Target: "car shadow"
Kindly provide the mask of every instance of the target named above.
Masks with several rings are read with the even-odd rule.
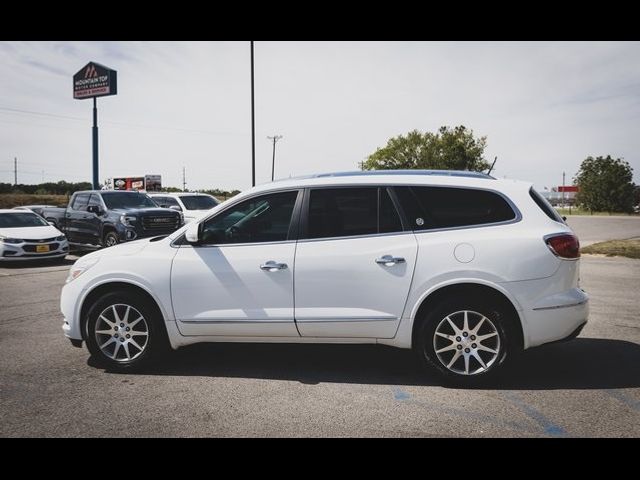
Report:
[[[435,373],[423,371],[411,351],[376,345],[260,344],[197,344],[173,352],[162,362],[137,373],[151,375],[220,377],[269,379],[297,381],[306,384],[317,384],[322,382],[420,386],[445,386]],[[627,341],[608,339],[579,338],[569,342],[544,346],[524,352],[512,369],[492,384],[478,387],[484,389],[517,390],[592,389],[632,388],[640,387],[638,368],[640,364],[640,345]]]
[[[0,263],[0,268],[15,269],[22,269],[37,268],[57,266],[69,266],[73,264],[76,259],[70,259],[68,256],[63,259],[46,259],[22,260],[17,260],[13,261],[7,260]]]

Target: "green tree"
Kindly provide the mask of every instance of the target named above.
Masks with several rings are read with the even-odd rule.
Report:
[[[585,208],[594,211],[623,212],[633,212],[633,199],[634,185],[632,181],[633,177],[633,170],[629,163],[619,158],[614,159],[609,155],[605,157],[587,157],[582,163],[574,181],[579,188],[576,200]]]
[[[362,167],[367,170],[390,169],[435,169],[480,171],[487,170],[490,166],[483,156],[486,145],[486,136],[475,138],[472,131],[461,125],[454,128],[443,126],[435,133],[428,132],[422,133],[417,130],[389,139],[386,146],[378,149],[368,158]]]

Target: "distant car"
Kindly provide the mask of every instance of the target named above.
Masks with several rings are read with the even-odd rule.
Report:
[[[25,205],[21,206],[18,206],[13,208],[13,210],[29,210],[43,217],[44,217],[43,212],[44,208],[54,208],[58,206],[56,205]]]
[[[185,223],[198,219],[207,212],[221,203],[216,198],[208,194],[196,193],[149,193],[149,195],[160,207],[171,208],[183,212]]]
[[[3,209],[0,212],[0,261],[47,259],[61,259],[65,257],[70,249],[65,235],[37,214],[29,210]]]

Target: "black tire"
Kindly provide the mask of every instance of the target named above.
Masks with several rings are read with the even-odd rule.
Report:
[[[161,316],[156,306],[152,304],[150,300],[139,295],[124,291],[115,291],[106,294],[96,300],[89,308],[85,325],[84,335],[88,350],[97,364],[111,370],[126,372],[149,366],[158,360],[169,350],[168,341]],[[96,333],[96,330],[103,331],[110,327],[106,324],[105,318],[110,321],[114,321],[113,312],[114,305],[118,315],[127,326],[136,320],[133,316],[136,310],[143,318],[143,325],[138,324],[127,331],[114,331],[112,335]],[[129,312],[130,318],[125,320],[127,306],[132,308]],[[111,344],[103,348],[99,344],[103,345],[111,339]],[[139,351],[130,340],[143,348]],[[132,333],[132,338],[123,338]],[[141,335],[143,331],[147,332],[146,336]],[[122,344],[115,348],[118,341]],[[115,358],[108,355],[115,353]],[[133,333],[138,330],[139,336]],[[127,359],[126,355],[130,355],[131,359]],[[125,354],[125,343],[127,346]]]
[[[103,247],[107,248],[108,247],[116,245],[120,243],[120,239],[115,231],[111,230],[106,233],[105,234],[103,238]]]
[[[501,303],[472,297],[470,298],[446,298],[435,308],[425,315],[417,329],[413,347],[422,366],[427,369],[436,371],[445,382],[458,386],[469,387],[488,385],[497,381],[516,357],[520,349],[517,343],[518,336],[514,323],[518,319],[511,318],[509,310]],[[483,321],[479,331],[485,335],[497,333],[483,342],[492,342],[484,346],[496,350],[497,354],[479,350],[478,343],[461,344],[457,341],[458,337],[463,342],[471,342],[471,332],[467,332],[467,337],[455,335],[454,330],[444,325],[448,316],[458,327],[464,327],[464,311],[468,312],[468,322],[471,331],[484,317],[490,322]],[[436,328],[440,333],[451,333],[451,340],[436,335]],[[486,364],[484,368],[474,355],[479,355]],[[457,360],[453,360],[459,347],[460,355]],[[463,352],[468,352],[468,368]],[[443,353],[444,347],[455,347]],[[444,363],[454,361],[450,368]],[[441,353],[436,355],[436,344]],[[466,367],[471,374],[463,373]]]

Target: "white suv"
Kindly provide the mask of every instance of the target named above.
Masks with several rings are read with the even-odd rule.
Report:
[[[65,333],[77,347],[85,341],[91,354],[109,368],[127,370],[153,361],[166,349],[204,342],[378,343],[415,350],[423,364],[464,385],[493,377],[523,349],[577,336],[587,321],[588,297],[578,286],[579,244],[576,236],[531,184],[512,180],[497,180],[480,173],[435,171],[378,171],[318,175],[275,182],[250,189],[213,209],[207,216],[167,236],[131,242],[83,256],[71,269],[61,299]]]
[[[185,224],[200,218],[210,210],[220,203],[216,198],[210,195],[201,193],[186,193],[147,193],[160,207],[167,208],[171,208],[182,212]]]

